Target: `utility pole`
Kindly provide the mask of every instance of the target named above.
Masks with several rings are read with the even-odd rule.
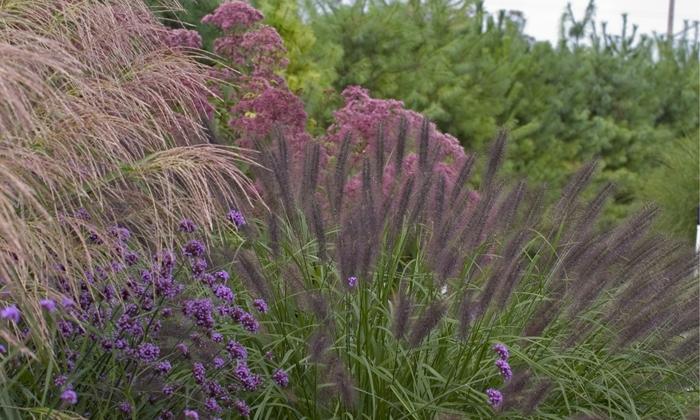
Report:
[[[673,32],[674,12],[675,0],[669,0],[668,18],[667,29],[667,36],[669,40],[671,40],[673,36]]]

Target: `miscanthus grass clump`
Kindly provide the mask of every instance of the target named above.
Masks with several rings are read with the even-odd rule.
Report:
[[[172,227],[182,215],[189,215],[207,229],[229,203],[246,202],[251,185],[242,168],[254,164],[241,149],[210,144],[202,122],[211,111],[207,103],[209,79],[206,67],[193,58],[196,53],[173,45],[170,31],[158,23],[141,0],[109,1],[40,0],[0,2],[0,147],[0,305],[16,304],[24,308],[24,320],[32,324],[27,337],[13,337],[14,331],[1,330],[2,339],[16,347],[30,340],[44,348],[42,357],[51,358],[48,326],[41,314],[39,300],[51,292],[49,278],[56,263],[75,271],[66,277],[75,296],[79,293],[78,280],[86,277],[85,267],[108,264],[112,259],[92,253],[89,243],[109,237],[108,227],[117,222],[125,224],[154,250],[169,245],[176,237]],[[92,217],[77,217],[81,208],[87,209]],[[77,235],[80,241],[66,240]]]
[[[268,320],[264,325],[273,338],[274,353],[283,354],[290,369],[289,398],[257,408],[262,417],[302,416],[319,419],[353,417],[381,418],[542,417],[683,417],[697,405],[698,286],[693,270],[698,258],[685,246],[647,232],[657,210],[649,206],[611,230],[598,230],[596,222],[613,188],[606,184],[589,202],[580,198],[595,170],[595,163],[580,169],[555,203],[544,202],[544,187],[529,187],[523,182],[508,184],[498,176],[506,145],[505,133],[499,133],[486,160],[464,159],[450,184],[435,168],[440,156],[431,146],[432,136],[425,120],[418,131],[404,123],[391,143],[384,141],[385,133],[378,129],[374,149],[360,158],[359,186],[352,195],[345,194],[351,139],[346,137],[324,171],[319,171],[320,144],[309,144],[298,173],[283,137],[259,145],[263,165],[270,169],[257,174],[272,214],[263,217],[245,216],[251,222],[245,243],[230,252],[247,289],[266,298]],[[411,147],[417,150],[415,169],[402,171],[401,150]],[[483,167],[479,182],[469,182],[473,168]],[[381,176],[389,168],[396,175],[389,179]]]
[[[4,343],[0,349],[0,360],[4,381],[0,412],[3,418],[20,418],[26,413],[54,415],[74,413],[89,418],[190,418],[249,417],[252,403],[265,393],[272,393],[289,385],[289,373],[273,353],[262,350],[259,317],[269,310],[266,301],[238,291],[227,271],[215,268],[207,245],[196,237],[203,232],[192,220],[183,219],[178,228],[185,244],[181,249],[164,249],[149,253],[139,248],[139,239],[125,226],[116,225],[109,228],[110,238],[94,237],[89,246],[97,253],[109,254],[114,258],[107,266],[93,265],[83,279],[70,279],[72,270],[57,262],[48,280],[52,290],[39,303],[43,317],[51,333],[53,360],[47,363],[32,358],[26,352],[35,348]],[[31,327],[24,315],[34,308],[18,304],[8,304],[0,310],[0,327],[26,334]],[[233,232],[243,225],[228,222]],[[88,217],[87,211],[73,216]],[[70,284],[78,284],[78,291],[73,290]]]

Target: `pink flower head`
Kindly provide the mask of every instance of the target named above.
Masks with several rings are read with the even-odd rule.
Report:
[[[202,49],[202,40],[201,36],[197,31],[185,29],[175,29],[167,32],[164,40],[167,45],[172,48],[182,47],[180,48]]]
[[[243,1],[235,1],[222,4],[212,13],[207,15],[202,19],[202,23],[211,24],[216,26],[225,31],[238,27],[241,28],[247,28],[263,19],[263,14]]]

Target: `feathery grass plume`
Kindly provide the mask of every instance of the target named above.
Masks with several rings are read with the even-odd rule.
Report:
[[[429,121],[425,116],[422,121],[421,126],[419,145],[419,168],[424,174],[428,171],[429,151],[430,132],[429,131]]]
[[[597,167],[597,162],[593,161],[586,164],[574,175],[563,191],[561,197],[555,206],[554,211],[554,215],[555,225],[564,221],[569,215],[576,200],[590,182]]]
[[[376,213],[374,197],[373,191],[375,183],[373,180],[373,175],[371,172],[371,166],[369,158],[363,159],[362,174],[362,209],[365,216],[365,220],[369,226],[370,232],[375,232],[379,228]],[[378,173],[375,177],[379,178],[381,177]]]
[[[502,257],[494,269],[486,282],[477,307],[479,315],[487,311],[491,301],[498,295],[502,297],[496,300],[502,305],[510,294],[519,274],[521,265],[520,256],[525,242],[528,238],[528,234],[524,231],[519,231],[507,244]]]
[[[405,282],[401,281],[399,288],[394,297],[393,302],[394,313],[392,325],[392,331],[396,339],[402,339],[405,335],[410,326],[410,319],[413,307],[410,297],[407,295]]]
[[[278,216],[273,212],[275,211],[270,211],[267,218],[269,243],[270,248],[272,252],[273,256],[280,256],[280,228],[277,220]]]
[[[309,346],[309,357],[312,362],[321,362],[324,358],[328,349],[331,345],[331,339],[328,331],[324,328],[318,328],[310,338],[308,348]]]
[[[389,230],[388,235],[390,243],[394,242],[401,229],[405,220],[406,214],[413,191],[415,178],[411,176],[405,182],[398,202],[392,207],[393,211],[392,219]]]
[[[296,202],[294,198],[293,189],[290,182],[292,173],[291,164],[286,140],[280,128],[276,127],[272,134],[277,150],[277,154],[270,152],[270,160],[272,164],[271,168],[272,172],[275,176],[279,190],[282,199],[283,207],[288,212],[296,208]],[[288,217],[292,217],[292,213],[288,213]]]
[[[49,345],[48,327],[35,302],[53,292],[53,285],[46,281],[54,264],[60,264],[72,272],[66,276],[71,294],[79,295],[75,278],[82,278],[96,266],[106,266],[112,259],[114,250],[94,251],[87,239],[109,238],[107,230],[119,212],[121,222],[145,239],[141,246],[158,250],[179,241],[175,228],[182,215],[195,215],[197,225],[211,227],[226,205],[248,201],[252,186],[239,167],[255,165],[243,149],[207,144],[207,137],[202,125],[202,98],[208,95],[206,67],[181,52],[171,49],[163,39],[168,29],[157,23],[144,4],[137,0],[114,2],[83,1],[79,2],[38,0],[0,4],[0,88],[4,99],[0,105],[0,235],[0,249],[12,252],[12,259],[0,251],[0,278],[5,279],[4,292],[23,309],[33,342]],[[93,218],[76,223],[71,216],[84,207]],[[66,240],[78,236],[78,241]]]
[[[432,213],[433,225],[433,229],[441,224],[444,214],[445,210],[446,180],[444,175],[439,175],[437,185],[433,193],[433,198],[432,202],[434,203],[431,209]]]
[[[526,193],[525,181],[519,181],[511,190],[500,205],[493,218],[495,219],[498,231],[506,231],[514,221],[518,209]]]
[[[236,256],[237,260],[235,263],[238,268],[238,272],[241,273],[243,278],[250,289],[255,291],[258,295],[262,297],[267,301],[271,300],[271,294],[268,287],[268,283],[264,276],[261,272],[261,268],[259,264],[259,260],[253,252],[248,250],[243,250]]]
[[[432,303],[413,324],[411,330],[408,340],[409,345],[415,348],[434,330],[442,319],[447,308],[445,302],[439,300]]]
[[[472,298],[471,291],[468,290],[464,292],[458,307],[457,314],[459,323],[458,330],[460,338],[465,339],[468,337],[470,326],[475,317],[475,303]]]
[[[355,386],[351,374],[341,361],[336,359],[332,364],[331,362],[332,376],[336,386],[337,392],[343,405],[351,410],[356,403],[356,395]]]
[[[461,195],[474,167],[474,163],[476,162],[476,155],[472,154],[469,154],[461,165],[460,170],[456,179],[452,187],[450,194],[450,200],[451,206],[455,206],[457,200]]]
[[[482,183],[482,190],[488,190],[495,180],[495,177],[503,162],[505,157],[505,152],[507,136],[507,131],[504,129],[500,129],[490,148],[489,157],[485,174]]]
[[[342,205],[343,197],[345,193],[345,187],[347,176],[347,166],[350,150],[351,138],[349,133],[344,138],[340,148],[340,152],[337,157],[333,182],[333,186],[328,190],[333,192],[334,196],[333,201],[333,210],[337,221],[340,220],[341,209]]]
[[[486,190],[478,202],[474,211],[470,216],[469,220],[466,225],[458,234],[459,236],[455,239],[464,243],[467,250],[472,250],[477,247],[480,243],[484,241],[484,235],[490,227],[488,221],[502,190],[502,186],[490,184],[490,188]]]
[[[546,185],[541,185],[532,190],[528,190],[526,197],[526,199],[528,206],[522,218],[523,222],[523,226],[532,227],[536,226],[541,221],[545,203]]]
[[[399,127],[397,137],[395,154],[394,159],[394,166],[396,178],[400,178],[402,173],[405,152],[407,143],[408,129],[408,122],[405,117],[402,117],[399,123]]]
[[[299,200],[301,202],[315,193],[318,185],[320,165],[320,144],[314,142],[308,144],[305,151],[305,156],[303,164],[302,187],[301,187]]]
[[[408,225],[411,226],[415,225],[419,220],[419,218],[422,214],[424,209],[427,204],[427,199],[431,194],[431,190],[434,186],[433,177],[434,173],[432,171],[422,175],[423,178],[420,187],[416,193],[415,197],[408,216]]]
[[[383,174],[384,172],[386,159],[385,156],[385,148],[386,142],[384,122],[379,122],[377,130],[377,142],[375,148],[374,173],[379,174]],[[383,184],[383,177],[378,176],[376,181],[377,181],[381,188]]]
[[[692,359],[697,352],[697,350],[700,345],[700,334],[696,327],[696,331],[688,336],[683,338],[683,341],[679,343],[676,347],[672,349],[671,355],[676,359],[681,360],[685,360]]]
[[[527,399],[524,404],[523,411],[524,414],[528,415],[532,413],[540,403],[542,403],[549,393],[553,387],[553,384],[547,380],[543,380],[534,388]]]
[[[612,183],[607,183],[601,188],[596,196],[580,211],[580,215],[575,222],[576,224],[574,228],[570,230],[573,233],[577,233],[580,235],[584,234],[585,232],[594,228],[593,223],[599,216],[604,207],[607,200],[611,197],[614,192],[615,188]]]
[[[311,205],[312,218],[314,233],[316,237],[317,242],[317,246],[319,258],[323,261],[327,260],[326,247],[326,235],[322,216],[320,207],[314,195],[312,195],[311,202],[310,207]]]

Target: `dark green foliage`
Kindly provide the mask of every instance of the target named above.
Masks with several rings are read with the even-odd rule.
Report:
[[[614,204],[608,211],[608,217],[619,218],[634,207],[635,188],[640,178],[659,161],[655,157],[659,145],[667,149],[675,147],[675,139],[698,132],[698,45],[682,39],[672,48],[664,40],[638,36],[626,25],[621,35],[611,35],[589,18],[579,22],[573,20],[572,13],[564,13],[562,29],[566,36],[556,47],[544,42],[535,42],[523,34],[524,18],[516,14],[489,14],[477,3],[466,1],[429,0],[405,2],[358,1],[346,6],[325,1],[321,13],[312,14],[311,24],[320,41],[340,48],[344,54],[334,69],[338,76],[333,85],[338,91],[350,84],[364,85],[376,97],[402,99],[407,107],[426,114],[444,131],[456,136],[468,150],[481,150],[498,126],[511,128],[511,152],[506,168],[519,175],[558,186],[576,168],[590,158],[599,158],[602,169],[596,182],[612,181],[617,184]]]
[[[645,177],[639,188],[639,198],[650,201],[654,200],[660,206],[661,212],[657,226],[661,231],[678,237],[692,243],[696,236],[696,220],[700,203],[700,144],[697,137],[688,137],[677,140],[678,146],[667,150],[660,148],[659,155],[660,165]]]

